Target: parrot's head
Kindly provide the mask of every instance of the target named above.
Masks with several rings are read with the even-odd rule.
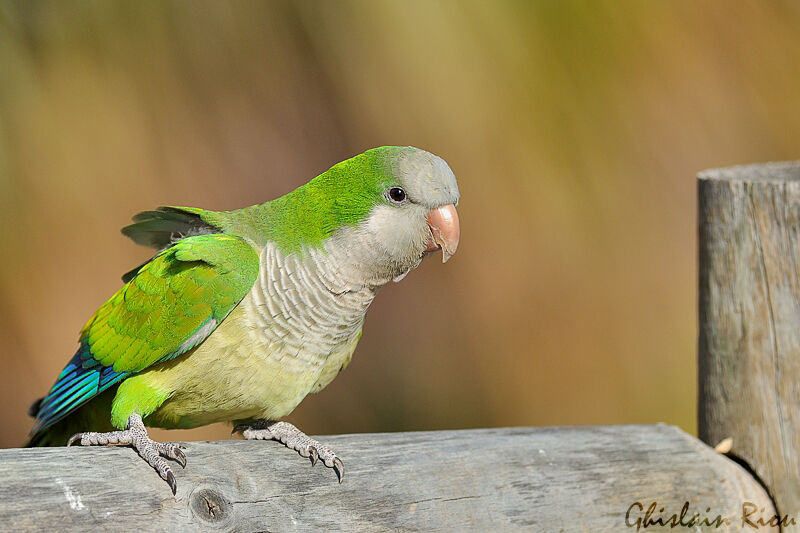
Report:
[[[418,148],[387,146],[373,149],[336,165],[323,175],[333,194],[337,196],[333,209],[344,222],[331,234],[330,243],[333,247],[344,249],[358,272],[363,273],[365,283],[380,285],[392,280],[398,281],[421,262],[426,255],[441,250],[443,261],[447,261],[456,251],[460,236],[459,218],[456,209],[460,196],[454,173],[442,158]],[[353,213],[358,213],[358,218],[346,220]]]
[[[376,202],[361,228],[361,233],[376,249],[378,259],[398,268],[397,275],[402,275],[418,264],[424,256],[440,249],[444,263],[456,252],[460,237],[460,226],[456,207],[460,196],[454,173],[443,159],[431,153],[412,147],[399,148],[387,147],[374,149],[379,152],[384,149],[386,160],[386,179],[378,186]]]

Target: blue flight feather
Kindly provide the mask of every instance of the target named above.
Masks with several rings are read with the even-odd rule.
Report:
[[[115,372],[112,367],[105,367],[92,357],[91,352],[87,343],[83,343],[73,357],[60,374],[58,379],[42,402],[37,415],[37,419],[31,434],[34,434],[54,424],[92,398],[128,377],[131,373],[125,372]]]

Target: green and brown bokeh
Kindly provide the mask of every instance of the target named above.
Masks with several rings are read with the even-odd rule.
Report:
[[[386,287],[369,312],[364,337],[351,366],[320,395],[309,397],[290,419],[311,434],[514,425],[604,424],[665,421],[695,431],[696,333],[695,172],[706,167],[797,158],[800,145],[800,6],[791,2],[529,2],[364,0],[360,2],[5,2],[0,5],[0,259],[0,446],[21,445],[30,426],[26,406],[45,392],[77,346],[77,332],[94,310],[120,286],[120,275],[149,256],[118,233],[135,212],[170,203],[231,210],[283,194],[344,158],[382,144],[413,144],[445,157],[460,180],[462,241],[458,254],[445,266],[430,259],[400,284]],[[230,430],[222,425],[175,434],[180,439],[225,438]]]

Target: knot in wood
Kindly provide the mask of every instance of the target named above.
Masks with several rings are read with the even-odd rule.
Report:
[[[219,493],[212,489],[204,488],[194,492],[191,497],[190,506],[194,515],[207,522],[221,523],[230,519],[232,508],[231,504]]]

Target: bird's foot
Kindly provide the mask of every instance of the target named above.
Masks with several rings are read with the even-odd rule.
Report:
[[[132,414],[128,420],[128,429],[121,431],[116,431],[103,433],[91,432],[77,433],[68,440],[67,447],[78,441],[83,446],[101,445],[118,446],[132,446],[143,459],[158,472],[161,478],[168,483],[174,495],[177,488],[175,477],[171,469],[163,457],[175,460],[185,469],[186,463],[186,458],[183,452],[177,444],[156,442],[149,438],[141,417],[137,414]]]
[[[334,469],[340,484],[343,480],[344,470],[343,463],[330,448],[311,438],[290,423],[280,421],[278,422],[261,420],[253,424],[238,425],[234,428],[233,433],[241,431],[245,440],[275,440],[279,441],[289,448],[295,450],[303,457],[310,458],[313,467],[319,459],[327,467]]]

